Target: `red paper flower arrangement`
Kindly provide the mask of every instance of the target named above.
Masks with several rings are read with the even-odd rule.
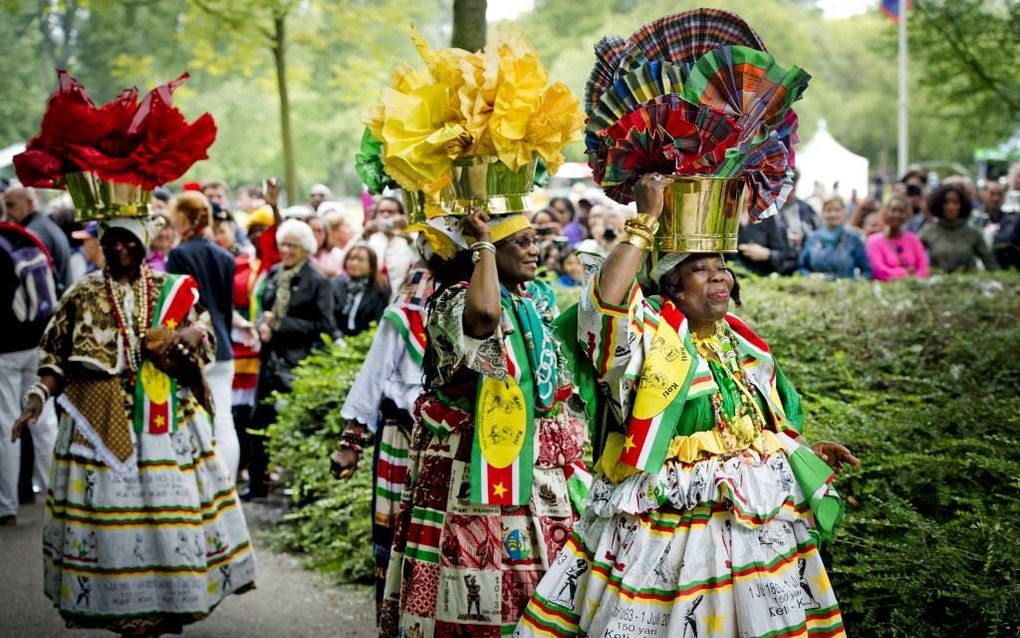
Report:
[[[90,171],[105,181],[135,184],[149,190],[177,179],[197,161],[208,158],[207,151],[216,137],[216,126],[211,114],[205,113],[190,125],[179,110],[172,105],[172,91],[190,76],[186,73],[176,80],[155,88],[138,103],[138,89],[127,89],[106,105],[97,108],[82,85],[65,71],[58,70],[59,87],[49,100],[40,133],[29,142],[25,151],[13,159],[19,179],[27,186],[61,188],[65,174]]]

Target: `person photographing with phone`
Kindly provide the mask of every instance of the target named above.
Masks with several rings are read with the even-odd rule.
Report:
[[[403,201],[394,197],[387,196],[379,199],[375,206],[372,218],[366,223],[363,239],[376,254],[380,271],[388,281],[391,292],[390,303],[394,299],[408,273],[418,256],[407,234],[408,218]]]

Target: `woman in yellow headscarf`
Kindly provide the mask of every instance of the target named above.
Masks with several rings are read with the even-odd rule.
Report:
[[[571,532],[575,516],[568,490],[568,478],[579,465],[586,436],[583,423],[568,416],[563,403],[571,391],[571,379],[548,324],[556,310],[549,285],[534,280],[540,256],[534,229],[522,214],[492,218],[477,209],[465,217],[458,229],[473,242],[436,273],[440,284],[430,303],[424,393],[418,401],[407,482],[396,526],[380,628],[380,636],[502,635],[515,625],[530,595]]]

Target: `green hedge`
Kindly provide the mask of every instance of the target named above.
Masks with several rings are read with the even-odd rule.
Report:
[[[745,307],[739,311],[765,338],[804,398],[808,439],[833,438],[846,443],[864,461],[861,469],[840,479],[838,487],[852,505],[835,541],[823,549],[833,585],[841,602],[848,633],[854,636],[1020,636],[1020,451],[1020,276],[1006,273],[995,276],[941,276],[926,282],[867,283],[831,282],[803,278],[742,280]],[[334,573],[341,580],[366,580],[370,575],[368,472],[362,471],[354,483],[338,484],[329,477],[327,457],[339,431],[338,407],[369,343],[366,335],[311,358],[301,370],[295,392],[272,430],[274,459],[293,470],[295,497],[301,504],[277,535],[283,546],[308,553],[312,565]]]
[[[340,415],[341,406],[370,346],[374,329],[355,337],[328,343],[327,348],[308,357],[298,367],[292,394],[275,397],[281,402],[276,423],[268,428],[269,452],[272,462],[285,470],[295,507],[270,536],[275,548],[304,553],[309,566],[330,573],[338,582],[367,582],[372,576],[374,562],[371,545],[371,448],[352,479],[341,483],[333,478],[329,470],[329,456],[335,448],[345,424]]]

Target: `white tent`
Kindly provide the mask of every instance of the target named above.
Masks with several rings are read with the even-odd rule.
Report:
[[[797,189],[797,196],[805,200],[816,193],[816,184],[820,185],[821,194],[828,195],[836,191],[848,200],[855,189],[860,200],[867,197],[869,189],[869,162],[867,158],[855,154],[838,143],[828,131],[825,119],[819,121],[817,131],[810,141],[795,148],[795,156],[796,166],[801,174]]]

